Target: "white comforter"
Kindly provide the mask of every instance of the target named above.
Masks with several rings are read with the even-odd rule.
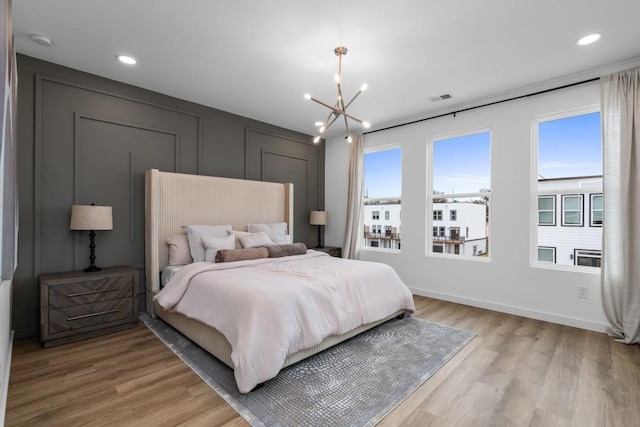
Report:
[[[382,319],[401,309],[413,312],[415,308],[411,293],[392,268],[384,264],[335,258],[316,251],[310,251],[304,255],[215,264],[211,263],[195,263],[182,268],[154,298],[164,309],[174,311],[214,327],[224,335],[232,346],[231,358],[238,387],[241,392],[249,392],[258,384],[276,376],[288,355],[318,344],[327,336],[341,334],[367,323]]]

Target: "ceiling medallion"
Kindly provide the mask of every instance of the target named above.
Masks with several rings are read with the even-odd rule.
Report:
[[[320,134],[314,138],[313,142],[318,143],[322,137],[333,123],[341,116],[344,118],[346,129],[346,134],[345,138],[350,144],[352,141],[348,122],[348,118],[361,124],[366,128],[370,127],[369,123],[353,116],[345,111],[362,92],[367,89],[367,84],[363,84],[360,89],[353,97],[350,101],[345,104],[344,101],[341,84],[342,80],[342,57],[347,54],[348,50],[346,47],[336,47],[334,50],[335,55],[339,57],[338,72],[335,77],[337,85],[337,98],[333,106],[317,99],[308,94],[304,94],[306,99],[311,100],[328,108],[331,110],[327,118],[324,122],[316,122]]]

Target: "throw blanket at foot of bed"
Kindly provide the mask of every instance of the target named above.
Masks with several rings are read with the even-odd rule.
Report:
[[[245,394],[257,385],[276,376],[288,354],[317,345],[326,337],[345,333],[362,325],[380,320],[399,310],[414,311],[415,307],[411,293],[392,268],[385,264],[336,258],[320,252],[311,251],[306,254],[286,257],[250,260],[219,264],[195,263],[182,268],[154,298],[162,308],[177,312],[213,327],[225,335],[232,347],[231,357],[239,390]]]

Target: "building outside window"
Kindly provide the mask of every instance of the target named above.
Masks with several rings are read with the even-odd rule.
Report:
[[[583,226],[583,195],[562,195],[562,226]]]
[[[394,146],[389,146],[364,151],[364,199],[363,206],[364,230],[363,243],[364,247],[392,250],[400,250],[401,236],[401,148]]]
[[[556,225],[555,218],[556,214],[555,207],[555,202],[556,198],[555,195],[546,195],[542,196],[538,196],[538,225]]]
[[[546,115],[534,119],[532,144],[537,155],[531,160],[536,163],[532,168],[535,193],[531,199],[538,202],[532,208],[538,221],[532,225],[532,265],[543,268],[574,269],[588,267],[600,267],[602,240],[602,216],[604,200],[602,196],[602,150],[599,106],[595,106],[557,114]]]
[[[590,207],[591,205],[590,222],[590,226],[595,227],[601,227],[603,223],[603,198],[602,194],[591,194],[591,200]]]
[[[489,205],[491,193],[490,170],[490,144],[491,134],[489,129],[470,132],[456,133],[430,139],[428,143],[428,161],[427,170],[431,171],[428,181],[428,195],[427,205],[434,212],[427,216],[427,226],[435,227],[435,222],[443,225],[444,233],[427,237],[427,254],[443,254],[450,256],[487,259],[489,255]],[[465,232],[461,235],[462,226]]]

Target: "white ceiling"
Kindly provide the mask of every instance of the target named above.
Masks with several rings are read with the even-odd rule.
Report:
[[[325,119],[329,110],[303,98],[305,92],[332,104],[337,93],[333,77],[337,70],[337,58],[332,51],[339,45],[350,49],[344,60],[343,91],[348,100],[365,81],[369,87],[347,111],[373,124],[372,129],[501,97],[640,64],[640,0],[539,0],[535,1],[479,0],[327,0],[320,2],[293,0],[13,0],[14,34],[18,52],[30,56],[312,135],[316,133],[313,122]],[[602,40],[590,46],[577,46],[576,39],[592,32],[603,32]],[[50,48],[32,42],[31,34],[42,34],[54,40]],[[122,52],[138,59],[136,66],[125,66],[115,59]],[[344,133],[344,123],[335,123],[328,136]],[[433,103],[429,98],[450,92],[452,99]]]

